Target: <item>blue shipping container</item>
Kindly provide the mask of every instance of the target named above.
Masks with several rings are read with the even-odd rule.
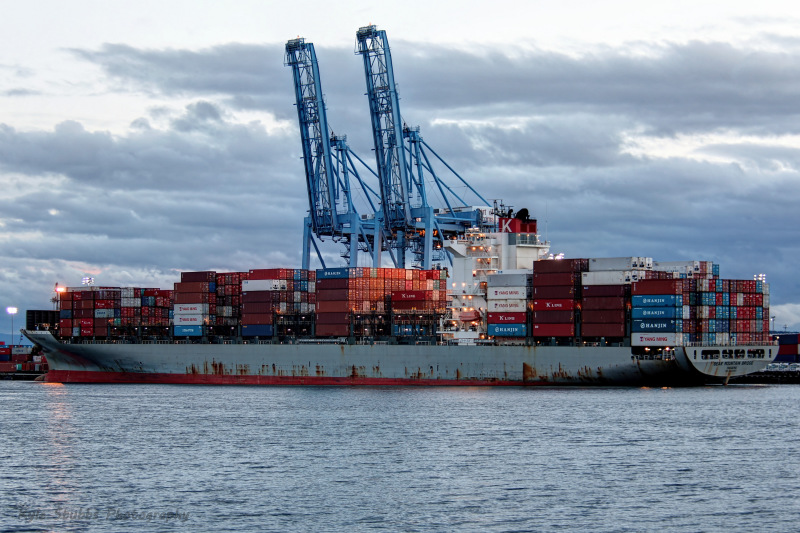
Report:
[[[507,337],[525,337],[527,332],[526,328],[526,324],[488,324],[488,335],[492,336]]]
[[[273,325],[242,325],[242,337],[271,337],[273,334]]]
[[[202,326],[198,325],[189,325],[185,326],[174,326],[173,332],[174,336],[202,336],[203,332]]]
[[[350,274],[348,268],[328,268],[324,269],[317,269],[317,280],[324,279],[348,279]]]
[[[683,306],[683,300],[682,295],[636,295],[632,297],[632,307],[662,307]]]
[[[778,337],[778,341],[779,345],[785,345],[800,344],[799,339],[800,341],[800,335],[796,334],[780,334]]]
[[[672,318],[678,318],[678,313],[682,313],[682,309],[677,307],[634,307],[632,310],[632,318],[637,319],[659,318],[663,319]]]
[[[62,309],[64,310],[60,310],[59,317],[62,319],[71,319],[72,317],[72,310],[70,309]]]
[[[649,319],[645,320],[635,319],[632,322],[632,332],[682,332],[682,320],[668,319]]]

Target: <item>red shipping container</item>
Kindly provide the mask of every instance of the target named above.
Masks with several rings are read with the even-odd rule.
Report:
[[[596,297],[592,298],[583,298],[581,302],[581,306],[583,310],[614,310],[625,309],[626,305],[626,299],[622,297]]]
[[[242,293],[241,298],[241,304],[250,303],[272,302],[273,291],[250,291]]]
[[[0,372],[4,373],[15,372],[16,370],[16,363],[8,362],[0,362]]]
[[[110,319],[102,318],[96,318],[93,322],[93,326],[96,331],[101,331],[105,333],[109,324]]]
[[[575,307],[575,301],[572,299],[535,299],[533,302],[533,308],[535,311],[556,310],[573,310]]]
[[[557,273],[546,273],[538,274],[534,271],[533,280],[533,287],[554,286],[572,286],[581,279],[579,274],[573,272]]]
[[[316,322],[318,325],[323,324],[350,324],[350,315],[349,311],[344,313],[320,313],[316,315]]]
[[[272,302],[250,302],[242,304],[241,309],[242,314],[271,314],[274,310]]]
[[[351,291],[345,288],[346,289],[332,289],[322,290],[318,289],[316,292],[317,297],[317,301],[337,301],[347,300]]]
[[[210,271],[199,271],[197,272],[181,272],[181,282],[206,282],[204,283],[214,282],[216,278],[216,272]]]
[[[557,311],[552,310],[548,311],[534,311],[533,316],[533,323],[543,323],[550,324],[555,323],[560,324],[573,323],[575,318],[574,311],[568,310],[563,310]]]
[[[73,327],[73,320],[71,319],[60,319],[59,324],[59,330],[64,331]]]
[[[588,259],[562,259],[558,260],[544,260],[534,261],[533,266],[534,273],[555,273],[576,272],[580,272],[588,270]]]
[[[81,327],[80,330],[80,336],[89,337],[94,336],[94,328],[90,327]]]
[[[508,323],[517,324],[522,324],[526,323],[527,317],[526,313],[522,312],[510,312],[506,313],[488,313],[487,320],[488,324],[504,324]]]
[[[574,324],[561,324],[541,323],[533,324],[532,337],[569,337],[574,336],[575,330]]]
[[[584,298],[589,297],[601,297],[624,296],[626,295],[626,285],[590,285],[582,287],[582,295]]]
[[[431,291],[413,290],[409,290],[405,291],[398,291],[392,292],[391,297],[393,302],[398,301],[422,301],[428,299],[432,299],[429,293]],[[426,296],[426,292],[428,293]]]
[[[262,313],[260,314],[256,313],[254,314],[242,314],[241,321],[242,324],[253,325],[269,325],[273,324],[273,313]]]
[[[181,293],[208,293],[210,288],[209,282],[182,282],[174,284],[174,291]]]
[[[340,279],[324,279],[316,281],[316,290],[318,291],[322,290],[339,289],[345,289],[351,286],[350,285],[351,279]]]
[[[679,279],[664,280],[650,279],[631,283],[631,290],[633,295],[656,295],[679,294],[683,293],[683,280]]]
[[[178,292],[174,294],[174,303],[177,304],[206,303],[216,303],[216,295],[212,293],[184,293]]]
[[[330,313],[349,312],[351,308],[349,301],[316,301],[316,313]]]
[[[151,296],[156,297],[163,296],[169,297],[171,291],[166,289],[149,288],[147,289],[142,289],[142,296],[150,297]]]
[[[349,336],[349,324],[343,324],[342,325],[336,324],[321,324],[316,326],[315,331],[317,336],[323,337],[330,336]]]
[[[570,299],[575,297],[575,287],[571,285],[569,286],[549,286],[541,287],[533,286],[533,297],[539,299]]]
[[[603,323],[584,323],[581,327],[581,334],[585,337],[625,337],[625,324]]]
[[[582,323],[605,324],[613,324],[611,323],[621,324],[625,323],[625,310],[584,310],[582,314]]]

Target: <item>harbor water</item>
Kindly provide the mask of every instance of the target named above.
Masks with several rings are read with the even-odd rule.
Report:
[[[741,385],[680,389],[610,388],[363,388],[134,385],[67,385],[0,381],[0,488],[4,496],[0,516],[0,531],[353,531],[367,530],[436,531],[463,530],[518,531],[579,530],[606,531],[779,531],[796,529],[800,508],[797,474],[800,470],[799,385]]]

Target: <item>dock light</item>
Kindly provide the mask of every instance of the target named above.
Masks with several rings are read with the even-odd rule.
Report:
[[[18,313],[18,308],[16,307],[7,307],[6,311],[11,317],[11,335],[10,344],[13,345],[14,329],[13,325],[14,315]]]

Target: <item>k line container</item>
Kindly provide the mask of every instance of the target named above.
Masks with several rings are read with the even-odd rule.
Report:
[[[507,324],[511,323],[516,324],[522,324],[526,323],[527,317],[527,313],[523,312],[494,313],[493,313],[491,311],[487,316],[487,322],[490,324]]]
[[[575,301],[572,299],[534,299],[532,303],[533,309],[534,311],[557,310],[573,310],[575,307]]]

